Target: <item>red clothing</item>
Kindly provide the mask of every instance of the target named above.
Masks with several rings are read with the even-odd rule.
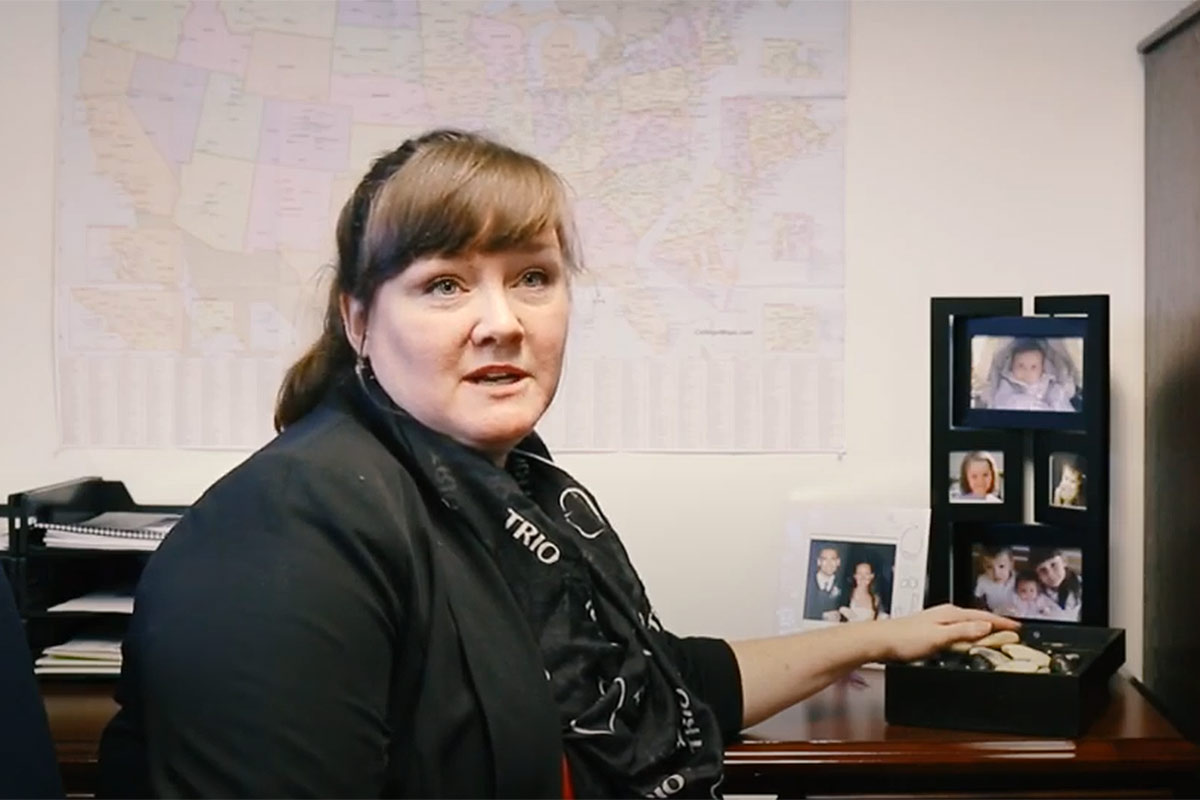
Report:
[[[564,753],[562,760],[562,797],[566,800],[574,800],[574,795],[571,782],[569,766]]]

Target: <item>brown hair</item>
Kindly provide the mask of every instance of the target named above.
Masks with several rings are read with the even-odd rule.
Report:
[[[368,311],[380,286],[419,259],[431,256],[454,256],[474,251],[493,252],[525,243],[547,229],[557,234],[565,263],[570,270],[580,269],[565,185],[561,178],[541,161],[478,134],[440,128],[406,142],[376,159],[341,211],[336,227],[337,253],[334,280],[328,296],[322,333],[308,351],[287,371],[277,397],[274,421],[277,432],[300,419],[314,408],[332,385],[353,368],[357,354],[344,332],[340,302],[343,295],[355,299]]]
[[[1034,571],[1026,568],[1021,570],[1016,573],[1014,584],[1014,587],[1018,587],[1022,583],[1026,583],[1031,582],[1037,584],[1040,591],[1041,585],[1040,580]]]
[[[855,565],[849,576],[849,587],[851,594],[856,586],[855,574],[859,565],[867,565],[871,572],[872,576],[866,587],[869,596],[871,600],[872,610],[872,619],[877,619],[879,614],[881,600],[876,586],[877,576],[873,563],[867,559],[855,560]]]

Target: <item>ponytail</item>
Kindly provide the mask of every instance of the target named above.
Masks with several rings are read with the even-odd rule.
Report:
[[[280,432],[313,410],[342,373],[353,366],[355,353],[346,338],[340,311],[341,290],[335,280],[330,288],[322,333],[313,345],[288,369],[278,392],[274,417],[275,431]]]

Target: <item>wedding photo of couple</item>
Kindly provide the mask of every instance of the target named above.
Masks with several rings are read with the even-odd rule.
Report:
[[[839,623],[888,618],[891,611],[891,591],[894,577],[895,545],[861,542],[814,539],[811,543],[809,559],[810,568],[805,591],[804,619]]]

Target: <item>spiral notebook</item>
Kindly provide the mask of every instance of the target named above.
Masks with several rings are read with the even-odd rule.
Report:
[[[45,530],[44,543],[45,547],[119,549],[155,549],[179,520],[182,515],[158,512],[114,511],[103,513],[81,521],[72,523],[48,522],[41,525]]]

